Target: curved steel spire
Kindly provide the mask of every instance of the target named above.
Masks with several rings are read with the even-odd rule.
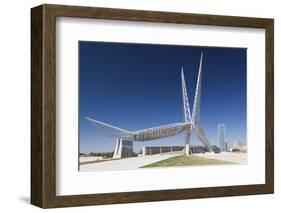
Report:
[[[192,114],[192,123],[196,125],[197,124],[199,124],[200,118],[200,110],[201,94],[201,90],[202,68],[203,53],[201,53],[200,63],[199,66],[199,70],[197,79],[196,90],[194,100]]]
[[[183,110],[184,122],[187,123],[192,123],[192,121],[190,109],[188,97],[187,92],[185,80],[183,69],[183,67],[181,67],[181,72],[182,88],[183,104]]]

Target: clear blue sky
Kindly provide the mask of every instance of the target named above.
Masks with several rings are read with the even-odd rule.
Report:
[[[204,129],[209,139],[211,144],[218,144],[217,131],[217,123],[224,123],[226,127],[226,139],[238,139],[246,143],[246,60],[247,50],[243,48],[222,48],[167,45],[135,44],[79,41],[79,134],[80,152],[84,153],[114,150],[115,140],[106,136],[87,121],[84,117],[85,116],[131,131],[183,121],[182,107],[182,97],[180,69],[183,65],[191,109],[192,108],[200,57],[200,52],[204,53],[202,72],[201,117],[201,125]],[[143,143],[134,143],[134,151],[139,151],[142,146],[159,145],[183,145],[183,134],[177,136]],[[199,144],[194,134],[190,144]]]

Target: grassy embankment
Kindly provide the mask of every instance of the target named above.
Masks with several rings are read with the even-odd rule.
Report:
[[[174,157],[150,164],[143,167],[142,168],[161,167],[165,167],[184,166],[190,166],[205,165],[209,165],[228,164],[233,164],[233,163],[225,161],[211,159],[207,159],[195,156],[176,156]]]

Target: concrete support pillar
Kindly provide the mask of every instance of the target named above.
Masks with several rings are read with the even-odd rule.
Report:
[[[186,155],[190,155],[190,153],[189,144],[185,144],[184,153]]]
[[[133,142],[131,141],[129,141],[121,139],[117,139],[116,142],[116,144],[113,156],[114,159],[119,158],[123,158],[132,157],[133,155]]]
[[[118,158],[122,158],[123,154],[123,140],[121,139],[119,139],[119,145],[118,154]]]
[[[186,131],[185,129],[185,133],[184,136],[185,134],[184,138],[185,136],[184,150],[184,154],[186,155],[190,155],[190,149],[189,145],[191,136],[191,129],[187,129]]]
[[[114,152],[113,157],[114,159],[118,158],[122,158],[121,157],[119,154],[119,150],[120,144],[122,140],[123,139],[116,139],[116,143]]]
[[[142,149],[142,154],[143,156],[147,155],[146,149],[145,145]]]

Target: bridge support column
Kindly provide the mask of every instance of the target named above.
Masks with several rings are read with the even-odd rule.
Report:
[[[119,154],[119,149],[120,143],[122,140],[123,139],[118,139],[117,138],[116,143],[113,156],[114,159],[118,158],[122,158],[121,157]]]
[[[113,156],[114,159],[123,158],[133,157],[134,156],[133,149],[133,142],[131,141],[121,139],[117,139],[116,142],[116,144]]]
[[[147,155],[147,151],[145,145],[142,149],[142,154],[143,156]]]
[[[189,144],[186,144],[184,148],[184,155],[190,155],[190,153]]]
[[[189,147],[191,135],[191,130],[185,130],[185,136],[184,134],[185,139],[184,144],[184,155],[190,155],[190,147]]]

